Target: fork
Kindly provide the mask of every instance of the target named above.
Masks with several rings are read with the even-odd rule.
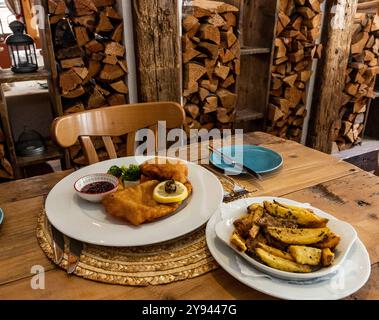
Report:
[[[219,172],[208,165],[203,164],[202,166],[213,173],[218,177],[225,180],[226,181],[231,185],[232,189],[232,191],[226,193],[224,197],[224,202],[229,202],[237,199],[245,195],[250,193],[247,189],[240,185],[233,179],[226,175]]]

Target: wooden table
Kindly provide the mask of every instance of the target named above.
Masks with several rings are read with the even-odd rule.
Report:
[[[71,171],[67,171],[0,184],[0,207],[5,211],[5,219],[0,229],[0,299],[269,299],[272,298],[247,287],[236,280],[220,268],[215,271],[193,279],[173,283],[166,285],[143,287],[132,287],[103,284],[68,275],[48,260],[38,245],[35,233],[38,212],[42,207],[43,197],[56,183]],[[317,151],[305,147],[297,143],[259,132],[244,135],[244,143],[248,144],[252,143],[265,146],[281,153],[284,158],[283,168],[277,173],[264,180],[260,186],[250,180],[239,181],[253,190],[255,195],[263,195],[282,196],[299,201],[310,203],[352,224],[368,250],[372,265],[371,277],[363,288],[350,297],[356,299],[379,299],[379,178],[347,163]],[[44,290],[31,290],[31,268],[34,264],[45,267],[46,281]]]

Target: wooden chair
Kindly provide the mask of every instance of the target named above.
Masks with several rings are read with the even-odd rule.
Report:
[[[169,129],[181,127],[185,119],[185,114],[183,109],[179,104],[172,102],[154,102],[150,103],[144,103],[105,107],[66,115],[55,119],[52,124],[51,133],[53,140],[61,147],[66,148],[74,145],[79,140],[89,164],[99,162],[99,158],[90,137],[93,136],[101,136],[108,154],[110,158],[117,158],[117,154],[111,138],[113,136],[118,136],[127,134],[126,152],[127,156],[133,156],[135,149],[135,135],[138,130],[144,128],[148,128],[153,129],[156,133],[158,121],[166,121],[166,127]]]

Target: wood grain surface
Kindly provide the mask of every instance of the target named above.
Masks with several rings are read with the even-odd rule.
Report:
[[[52,186],[70,172],[66,171],[0,185],[0,207],[5,211],[5,219],[0,229],[0,299],[215,299],[271,299],[273,298],[249,288],[239,282],[220,268],[215,271],[196,278],[160,286],[138,287],[129,287],[99,283],[68,275],[49,261],[39,247],[36,239],[35,232],[38,212],[42,209],[43,197]],[[349,298],[354,299],[379,299],[378,281],[379,277],[379,216],[378,212],[379,202],[379,178],[330,156],[305,147],[296,143],[262,133],[257,132],[245,135],[244,143],[264,145],[274,150],[281,152],[284,158],[284,166],[282,170],[266,179],[259,185],[250,180],[237,180],[255,191],[256,195],[275,195],[310,203],[352,224],[368,250],[372,265],[372,272],[369,280],[365,286]],[[45,269],[47,287],[43,290],[32,290],[30,283],[32,275],[30,271],[33,265],[42,265]]]

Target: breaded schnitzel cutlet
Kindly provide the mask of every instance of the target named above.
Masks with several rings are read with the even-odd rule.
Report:
[[[144,177],[143,181],[149,180],[153,179],[162,181],[163,180],[169,180],[171,179],[183,183],[187,182],[188,170],[187,166],[183,163],[179,161],[175,161],[164,159],[164,163],[159,163],[160,160],[157,158],[147,161],[140,165],[141,172]]]
[[[160,204],[153,199],[153,189],[159,184],[159,180],[150,180],[135,186],[125,188],[125,189],[108,195],[103,198],[102,203],[104,206],[107,213],[115,217],[121,218],[136,226],[146,222],[152,221],[172,213],[179,208],[182,202],[169,204]],[[190,195],[192,188],[190,183],[186,181],[185,185]]]

